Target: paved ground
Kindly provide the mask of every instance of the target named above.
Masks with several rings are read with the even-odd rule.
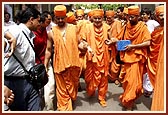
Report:
[[[120,104],[118,99],[119,95],[123,92],[122,87],[120,87],[114,84],[109,82],[108,89],[107,98],[107,107],[104,107],[104,108],[99,105],[97,98],[97,91],[95,97],[90,97],[92,98],[87,97],[86,91],[84,90],[85,88],[85,84],[83,79],[81,78],[80,80],[83,91],[79,92],[78,93],[77,101],[74,103],[73,108],[74,106],[74,111],[78,111],[80,112],[82,111],[87,113],[88,112],[97,112],[101,113],[110,112],[123,112],[124,110]],[[140,111],[138,112],[146,111],[144,112],[150,111],[151,102],[152,100],[151,98],[147,98],[142,95],[136,102],[136,106],[134,110],[135,111]]]

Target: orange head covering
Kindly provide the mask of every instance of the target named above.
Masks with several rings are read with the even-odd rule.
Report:
[[[66,19],[68,23],[70,23],[74,21],[75,20],[76,20],[75,16],[73,12],[69,12],[66,14],[67,18]]]
[[[106,12],[106,16],[114,16],[115,15],[115,11],[113,10],[109,10],[107,11]]]
[[[157,15],[161,14],[159,13],[164,13],[164,5],[159,5],[161,6],[157,6],[155,9],[156,16]]]
[[[79,9],[77,10],[76,11],[76,15],[79,16],[84,15],[84,10],[83,9]]]
[[[128,14],[128,8],[124,7],[123,13]]]
[[[94,9],[93,12],[93,16],[104,16],[104,12],[103,9]]]
[[[139,7],[137,6],[132,6],[128,7],[128,14],[133,15],[139,15],[140,14]]]
[[[66,16],[66,7],[63,5],[56,5],[54,8],[54,12],[55,16]]]
[[[93,16],[93,11],[92,9],[89,13],[88,11],[88,15],[89,17]]]

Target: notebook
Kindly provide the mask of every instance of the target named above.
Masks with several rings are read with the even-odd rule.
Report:
[[[120,51],[124,51],[126,46],[132,43],[131,42],[130,40],[119,40],[117,43],[117,50]]]

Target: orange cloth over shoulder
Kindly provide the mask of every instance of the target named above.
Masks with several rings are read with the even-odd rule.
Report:
[[[57,26],[55,27],[53,27],[53,31],[55,38],[58,38],[53,40],[55,40],[54,43],[55,48],[54,49],[55,53],[54,64],[54,72],[59,73],[63,71],[67,68],[71,66],[75,66],[79,67],[80,66],[79,63],[80,63],[79,60],[78,41],[78,39],[76,33],[76,26],[72,25],[68,25],[66,29],[66,40],[64,44],[64,41],[61,35],[61,32]]]
[[[111,77],[112,80],[117,79],[120,69],[120,64],[117,64],[116,62],[116,58],[115,58],[117,53],[116,46],[113,45],[109,48],[111,48],[111,50],[110,54],[111,52],[110,57],[111,55],[110,59],[111,65],[110,69]],[[114,37],[115,39],[120,32],[121,32],[122,26],[121,21],[117,20],[113,20],[115,21],[110,25],[111,27],[109,31],[109,35],[111,39],[112,38]]]
[[[167,92],[164,92],[165,87],[164,82],[165,84],[164,67],[164,27],[160,27],[156,29],[155,29],[153,33],[152,34],[152,39],[158,39],[156,40],[160,41],[160,46],[157,62],[156,69],[156,73],[154,85],[154,91],[152,100],[151,111],[163,111],[167,108],[165,107],[164,106],[165,98],[167,98],[163,95]],[[157,7],[156,6],[155,13],[156,11],[156,15],[160,15],[160,13],[164,13],[164,6],[162,5]]]
[[[133,29],[130,23],[128,23],[124,34],[124,30],[125,27],[122,28],[121,32],[117,37],[119,40],[122,39],[123,35],[124,35],[124,40],[131,40],[131,44],[139,44],[143,42],[151,40],[151,36],[149,31],[147,27],[144,22],[140,21],[139,21],[137,25],[136,24],[134,28]],[[145,62],[147,58],[147,52],[146,48],[147,47],[143,48],[132,50],[128,52],[123,52],[119,53],[121,54],[120,56],[122,61],[123,60],[125,62],[129,63],[136,62],[142,60],[140,61]]]
[[[164,73],[164,31],[163,33],[164,28],[163,27],[160,29],[160,33],[156,33],[158,34],[157,35],[161,34],[159,35],[163,37],[159,37],[158,39],[162,38],[161,39],[160,46],[159,54],[158,55],[157,66],[156,70],[157,70],[155,78],[154,90],[153,95],[151,109],[153,111],[163,111],[167,108],[165,107],[164,106],[164,102],[166,101],[165,98],[167,97],[164,97],[164,93],[167,93],[163,91],[165,90],[164,89],[167,87],[164,88],[165,79],[163,78],[165,78]]]
[[[142,79],[144,72],[144,68],[147,57],[147,47],[142,47],[144,48],[136,48],[128,51],[120,52],[120,58],[125,62],[121,69],[121,71],[119,76],[121,83],[122,81],[122,86],[124,90],[123,94],[121,94],[119,98],[123,106],[127,108],[133,107],[135,100],[141,96],[143,92]],[[120,41],[122,38],[125,40],[131,40],[131,44],[140,44],[147,41],[151,40],[151,37],[150,32],[149,32],[147,27],[144,22],[140,21],[135,25],[133,26],[129,23],[128,22],[126,28],[124,26],[120,33],[117,37]],[[126,29],[125,31],[125,33],[124,33],[124,29]],[[124,39],[123,36],[123,34],[124,35]]]
[[[72,105],[72,101],[76,100],[77,94],[78,84],[79,80],[80,66],[79,56],[78,45],[78,39],[76,33],[76,26],[71,24],[66,24],[65,22],[65,25],[63,29],[61,28],[57,25],[52,28],[53,36],[54,47],[53,66],[54,71],[55,75],[56,82],[57,82],[56,86],[57,90],[56,89],[57,99],[57,109],[60,111],[72,111],[73,109]],[[56,6],[54,9],[54,11],[56,16],[66,16],[66,7],[61,5],[62,6]]]
[[[157,70],[156,69],[157,65],[157,61],[160,47],[160,44],[163,36],[160,36],[160,32],[163,31],[163,28],[158,28],[153,32],[152,32],[151,36],[152,38],[151,43],[149,47],[148,59],[147,64],[147,70],[150,80],[151,83],[154,88],[155,81],[155,78]]]
[[[103,23],[102,29],[98,30],[94,27],[93,23],[89,24],[88,23],[86,30],[86,34],[85,38],[89,45],[92,49],[94,53],[94,55],[92,58],[88,52],[87,55],[87,64],[85,74],[86,90],[89,95],[93,95],[94,94],[96,89],[98,89],[98,99],[101,100],[105,99],[106,97],[108,82],[108,76],[107,78],[109,67],[109,61],[108,46],[103,42],[105,41],[107,37],[107,33],[109,28],[109,25]],[[98,10],[99,14],[94,14],[97,16],[101,16],[103,15],[102,11]]]

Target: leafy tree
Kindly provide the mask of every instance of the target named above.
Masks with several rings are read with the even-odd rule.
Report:
[[[76,4],[74,5],[76,9],[82,9],[82,8],[86,9],[90,9],[101,8],[105,10],[115,10],[116,11],[118,7],[122,6],[123,7],[127,7],[130,5],[128,4]]]

